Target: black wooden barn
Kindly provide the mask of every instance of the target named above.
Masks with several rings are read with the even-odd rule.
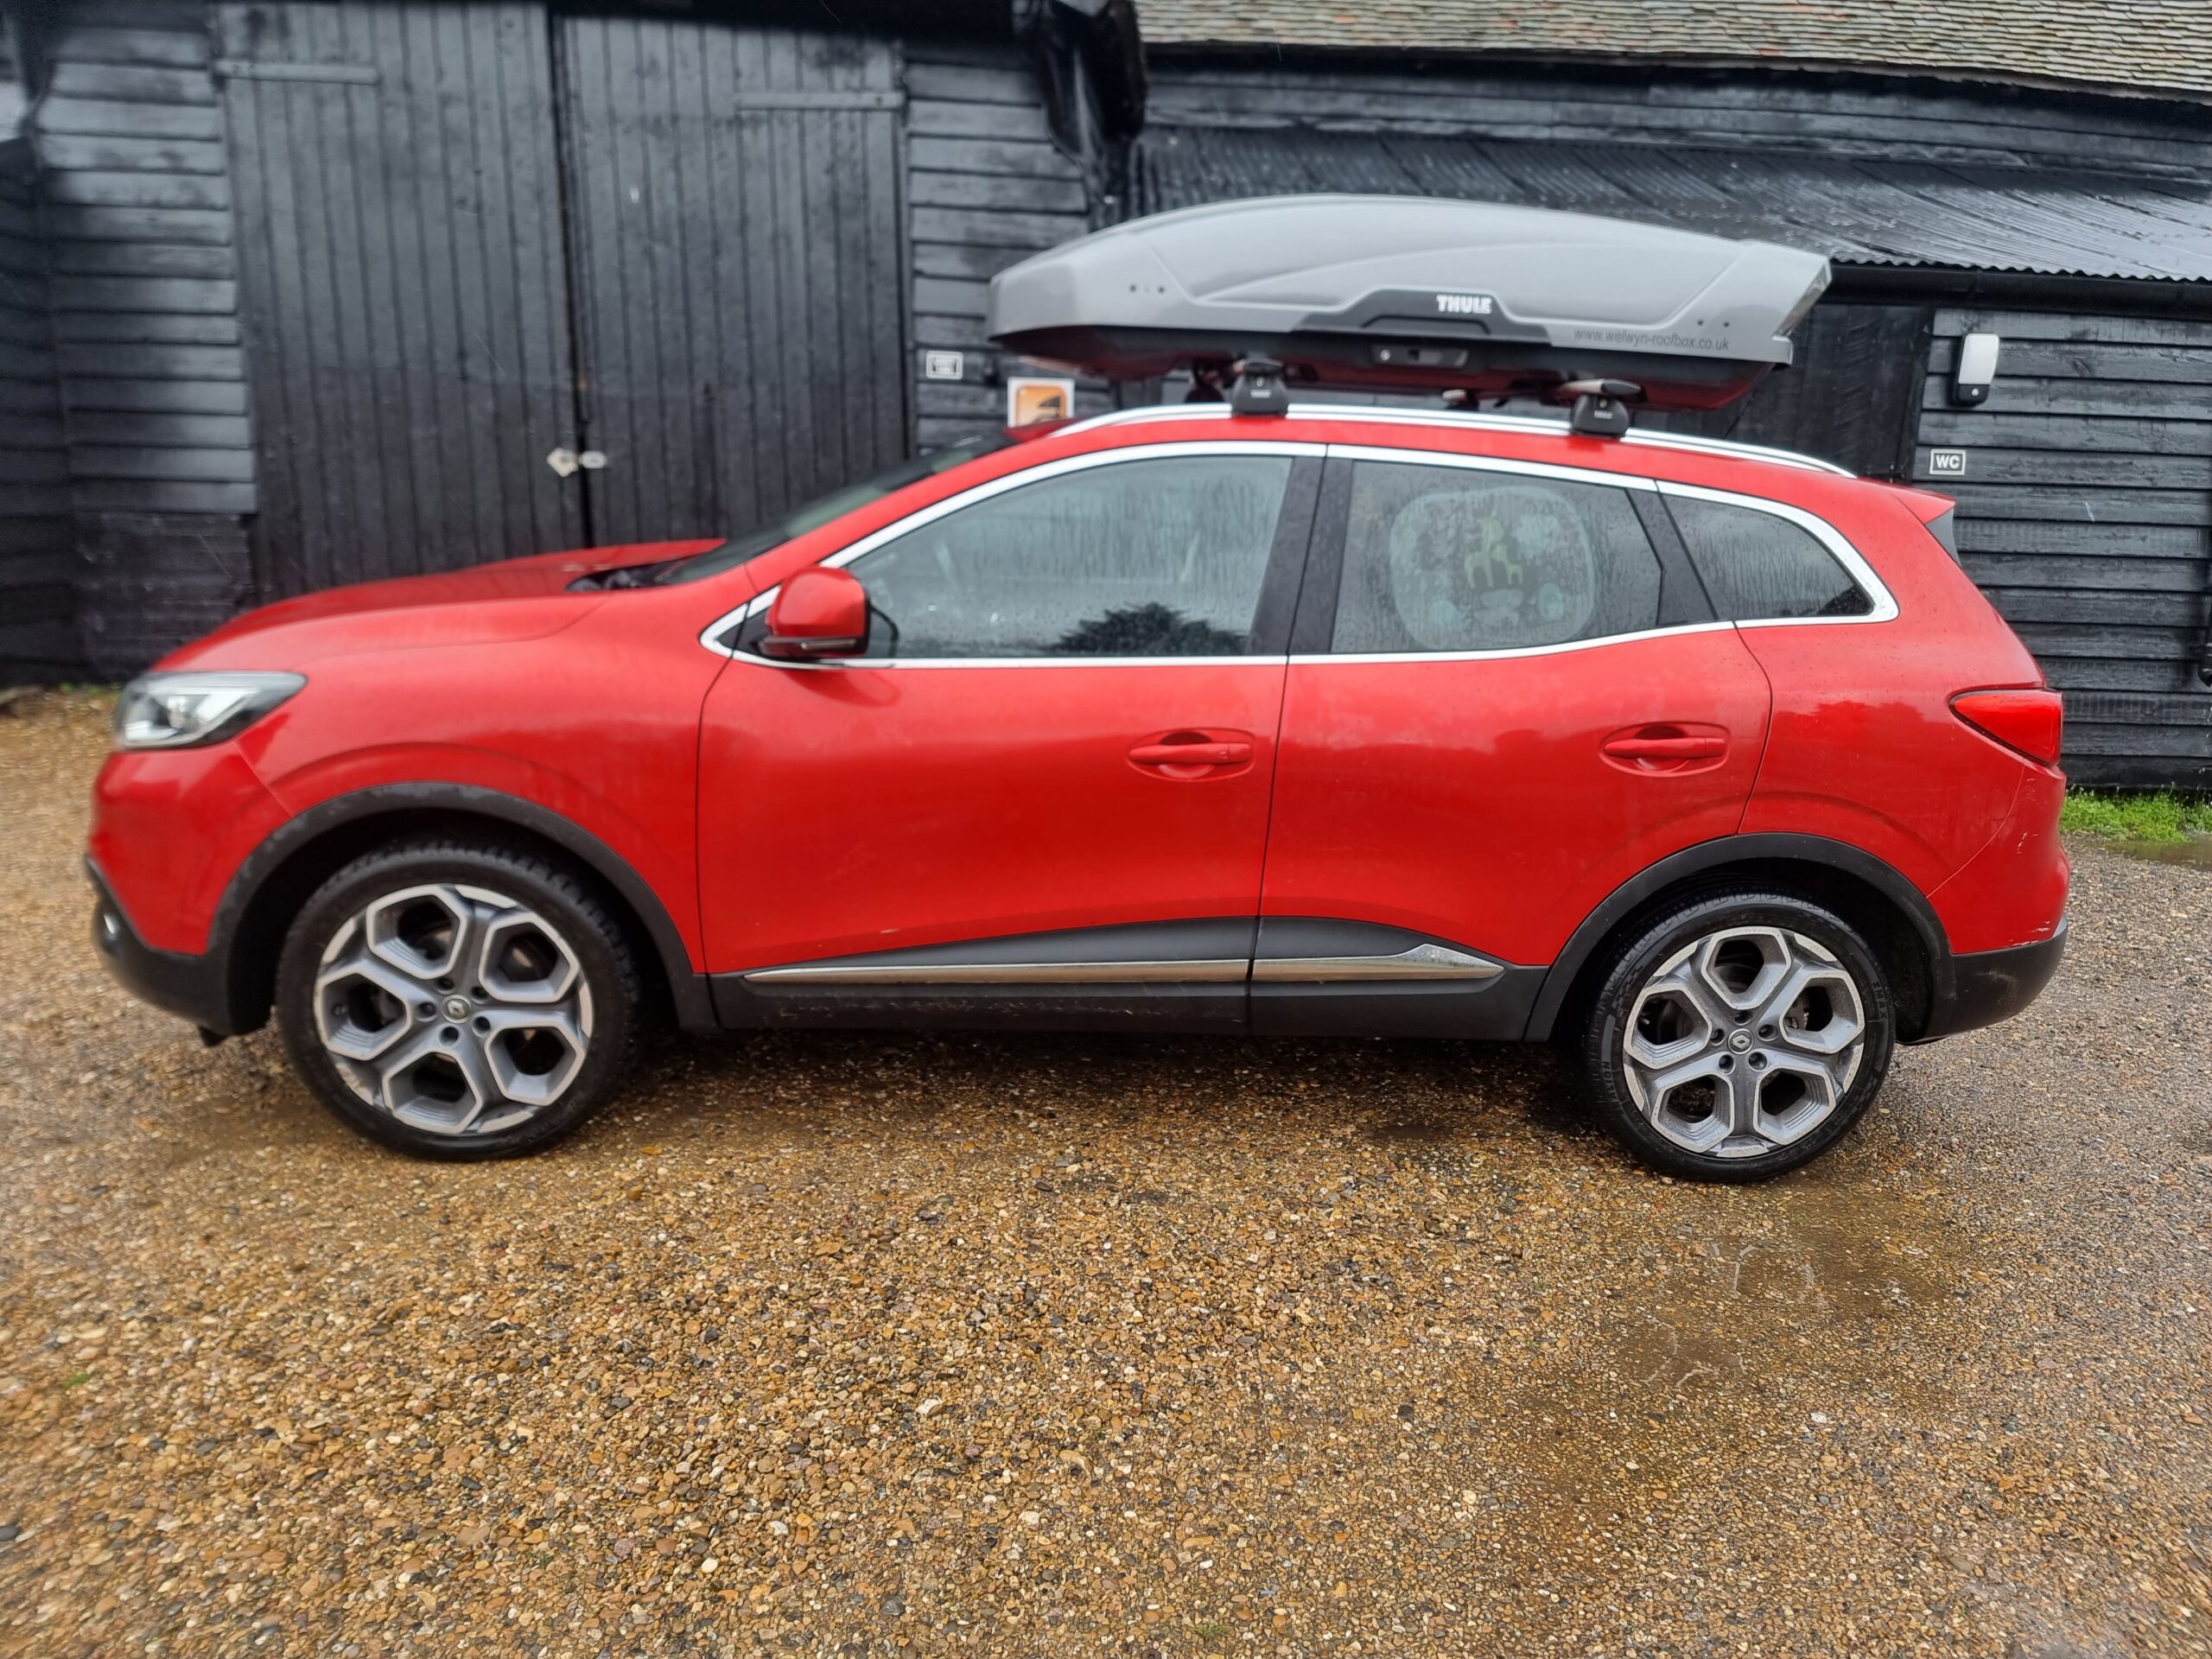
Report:
[[[1337,189],[1432,193],[1597,211],[1812,246],[1836,260],[1837,283],[1803,330],[1799,365],[1711,427],[1956,494],[1963,558],[2069,696],[2069,770],[2088,782],[2212,784],[2212,13],[2123,0],[2044,22],[2032,9],[1972,5],[1933,16],[1869,0],[1650,6],[1639,0],[968,0],[587,5],[534,0],[0,0],[13,10],[0,67],[0,676],[124,674],[247,604],[327,584],[594,542],[729,531],[885,460],[994,425],[1006,397],[980,328],[988,275],[1027,253],[1127,214],[1257,193]],[[1999,376],[1986,404],[1955,403],[1950,369],[1966,333],[2000,336]]]

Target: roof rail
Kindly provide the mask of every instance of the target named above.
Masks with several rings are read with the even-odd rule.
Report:
[[[1306,403],[1290,405],[1289,417],[1434,426],[1548,436],[1571,436],[1568,420],[1477,413],[1471,411],[1378,407],[1353,404]],[[1848,478],[1857,476],[1847,468],[1818,458],[1791,451],[1726,440],[1633,429],[1617,441],[1636,445],[1758,461]],[[1157,404],[1117,410],[1078,420],[1058,429],[1064,435],[1140,421],[1226,419],[1233,413],[1226,403]]]

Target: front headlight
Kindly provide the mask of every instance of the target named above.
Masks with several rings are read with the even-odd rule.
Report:
[[[210,744],[227,739],[282,703],[307,683],[303,676],[287,672],[200,672],[184,671],[145,675],[124,689],[115,718],[115,745],[123,749],[171,748]]]

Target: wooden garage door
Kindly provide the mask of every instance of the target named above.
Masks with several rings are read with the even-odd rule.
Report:
[[[289,2],[217,6],[218,57],[230,147],[262,505],[254,530],[257,582],[264,599],[360,579],[439,569],[575,544],[583,536],[582,494],[545,466],[548,451],[575,441],[575,403],[548,31],[542,7],[522,4],[336,4]]]
[[[899,63],[889,42],[849,35],[630,17],[571,16],[558,24],[584,441],[607,461],[589,479],[592,532],[603,542],[735,532],[901,456],[906,446]]]

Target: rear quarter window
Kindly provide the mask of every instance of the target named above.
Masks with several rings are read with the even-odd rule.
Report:
[[[1756,508],[1669,495],[1666,503],[1720,618],[1738,621],[1860,616],[1872,613],[1874,603],[1821,539],[1796,523]]]

